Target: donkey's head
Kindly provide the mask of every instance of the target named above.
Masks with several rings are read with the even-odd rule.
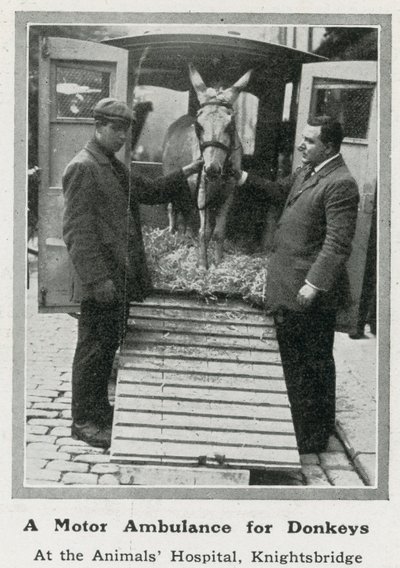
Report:
[[[233,105],[240,93],[248,84],[251,74],[251,70],[241,77],[235,84],[228,88],[207,88],[200,75],[194,67],[190,64],[190,78],[200,104],[195,126],[200,148],[204,161],[204,170],[206,177],[210,180],[215,180],[223,175],[226,171],[234,152],[239,150],[240,144],[236,131]]]

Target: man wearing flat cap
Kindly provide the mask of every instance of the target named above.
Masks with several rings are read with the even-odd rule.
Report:
[[[73,285],[73,299],[81,302],[78,330],[78,339],[73,363],[72,378],[72,437],[86,442],[93,446],[108,448],[111,442],[111,430],[113,410],[108,398],[108,383],[112,370],[114,358],[122,337],[126,319],[126,308],[129,301],[142,301],[150,291],[151,287],[142,238],[139,211],[139,202],[148,204],[189,201],[190,196],[186,178],[201,168],[201,161],[197,161],[168,176],[152,180],[137,176],[130,177],[128,170],[114,155],[126,143],[128,130],[134,121],[134,115],[125,103],[112,98],[99,100],[94,109],[95,129],[93,137],[68,165],[63,176],[63,187],[65,202],[63,234],[74,270]]]

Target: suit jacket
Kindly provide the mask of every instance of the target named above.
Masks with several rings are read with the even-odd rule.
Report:
[[[273,182],[261,178],[250,173],[243,187],[265,201],[285,203],[274,237],[271,256],[269,260],[266,293],[266,308],[273,312],[281,308],[298,311],[303,310],[296,299],[299,290],[304,284],[306,280],[321,290],[315,302],[322,309],[336,309],[349,305],[351,300],[349,281],[345,265],[351,251],[351,244],[355,233],[359,196],[357,185],[344,162],[342,157],[338,156],[309,178],[305,179],[309,167],[304,167],[286,178]]]
[[[163,178],[151,180],[138,176],[132,176],[132,191],[129,199],[129,173],[125,165],[114,157],[107,155],[93,138],[71,161],[64,172],[62,181],[65,200],[63,234],[73,267],[72,282],[72,299],[78,301],[92,297],[94,284],[110,279],[114,281],[120,301],[141,300],[150,292],[151,284],[146,262],[141,230],[139,211],[139,202],[150,204],[179,200],[181,194],[190,193],[186,180],[181,170]]]

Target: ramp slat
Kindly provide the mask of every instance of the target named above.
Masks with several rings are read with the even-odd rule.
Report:
[[[121,369],[119,375],[120,384],[127,383],[131,384],[142,383],[168,384],[176,386],[181,385],[190,387],[205,388],[214,388],[250,391],[277,392],[286,394],[286,389],[284,383],[279,378],[269,379],[262,377],[246,377],[226,375],[213,375],[193,373],[187,374],[162,371],[135,370]]]
[[[216,360],[204,361],[204,359],[193,357],[166,357],[162,355],[154,354],[150,357],[144,352],[135,351],[125,356],[125,352],[121,352],[120,361],[121,368],[129,368],[136,365],[138,361],[146,368],[155,370],[160,369],[185,371],[189,373],[194,369],[198,371],[217,374],[221,372],[225,374],[254,376],[265,377],[283,377],[283,372],[281,366],[270,364],[251,364],[240,362],[220,361]]]
[[[130,464],[146,466],[174,466],[190,468],[195,471],[199,466],[206,466],[210,468],[219,468],[214,470],[215,473],[220,470],[222,474],[231,471],[231,468],[242,469],[248,471],[257,469],[275,471],[296,471],[300,469],[299,463],[296,459],[286,462],[281,462],[277,460],[265,461],[231,460],[227,463],[216,459],[212,456],[201,456],[197,458],[184,457],[180,456],[159,456],[161,455],[152,456],[145,454],[142,455],[135,453],[133,458],[131,453],[116,453],[113,461],[123,464]],[[162,480],[161,482],[154,485],[163,485]]]
[[[212,336],[208,334],[197,334],[194,332],[190,334],[182,334],[172,330],[157,331],[154,327],[149,333],[144,326],[134,329],[125,343],[129,348],[130,344],[142,343],[152,345],[152,344],[163,345],[197,345],[201,347],[212,347],[220,350],[227,349],[234,349],[246,351],[250,350],[253,353],[269,351],[277,352],[278,349],[276,340],[270,339],[258,339],[243,337],[239,338],[235,337],[228,337]]]
[[[240,300],[231,299],[219,300],[215,301],[202,299],[196,296],[188,298],[176,295],[172,296],[168,296],[163,293],[159,295],[156,293],[150,297],[139,303],[135,302],[130,303],[132,307],[147,305],[151,307],[176,307],[180,309],[184,308],[188,308],[192,310],[199,309],[203,311],[236,311],[240,313],[250,313],[260,314],[260,309],[244,302]],[[269,319],[267,315],[266,317],[267,321]]]
[[[148,409],[154,412],[160,413],[167,412],[176,412],[190,415],[194,414],[203,415],[224,416],[242,418],[250,418],[276,420],[292,421],[289,405],[285,407],[275,406],[264,407],[266,406],[231,404],[224,402],[195,401],[195,405],[192,400],[182,400],[170,399],[166,397],[161,398],[145,397],[118,397],[118,408],[134,411],[136,409],[142,411]]]
[[[119,385],[119,397],[133,397],[137,398],[142,396],[162,399],[179,400],[206,401],[231,404],[236,403],[242,405],[273,406],[288,407],[287,395],[281,393],[277,393],[254,391],[235,391],[227,389],[211,388],[206,389],[190,388],[182,384],[178,386],[165,384],[161,385],[136,383],[132,384],[123,383]]]
[[[165,319],[171,319],[183,321],[222,322],[226,323],[227,321],[233,324],[244,325],[248,324],[257,325],[264,327],[273,326],[272,318],[268,318],[259,312],[249,312],[234,310],[220,310],[199,308],[194,306],[185,308],[178,306],[173,307],[138,304],[130,307],[129,314],[133,317],[155,317]]]
[[[128,453],[143,456],[178,458],[190,459],[194,462],[199,462],[203,456],[209,457],[213,459],[229,465],[243,464],[246,463],[250,465],[254,462],[259,464],[276,462],[290,464],[295,464],[298,457],[297,449],[263,448],[252,448],[237,446],[218,446],[211,444],[181,443],[178,441],[168,441],[164,442],[151,440],[123,439],[115,437],[113,442],[114,446],[113,451],[115,453],[127,454]]]
[[[296,448],[296,444],[292,437],[288,434],[249,432],[241,433],[239,441],[237,432],[221,431],[212,431],[205,429],[195,429],[152,426],[140,426],[125,426],[121,427],[116,439],[137,440],[160,442],[164,444],[171,443],[204,445],[229,447],[258,448],[263,449],[274,448],[282,450]]]
[[[161,319],[154,316],[148,317],[140,316],[136,316],[128,319],[129,326],[136,326],[145,329],[161,331],[176,331],[190,335],[195,334],[203,334],[224,337],[239,337],[259,339],[262,338],[273,338],[276,336],[275,329],[271,327],[256,326],[242,323],[240,326],[227,322],[218,322],[196,321],[195,324],[191,321],[185,320],[177,321],[173,319]]]
[[[124,354],[125,356],[137,353],[159,356],[162,354],[166,357],[173,357],[180,354],[186,358],[200,358],[204,360],[232,361],[246,363],[261,363],[280,364],[280,357],[277,352],[263,351],[255,351],[225,347],[220,348],[194,345],[188,342],[185,344],[182,342],[175,344],[170,341],[167,345],[154,341],[148,342],[132,340],[125,344]]]
[[[292,435],[293,429],[290,421],[283,421],[261,420],[254,418],[216,417],[211,415],[185,414],[163,412],[160,416],[150,411],[145,412],[141,412],[136,409],[130,410],[117,409],[117,419],[119,424],[123,426],[130,425],[134,427],[139,425],[156,426],[162,425],[163,428],[175,427],[184,428],[208,429],[214,431],[223,430],[239,433],[247,432],[276,433],[280,434],[284,433]]]

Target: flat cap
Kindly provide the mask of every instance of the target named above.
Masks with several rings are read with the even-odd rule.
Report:
[[[131,123],[135,118],[134,114],[125,103],[116,99],[112,98],[103,98],[96,104],[93,110],[93,115],[95,119],[100,119],[114,122],[121,121],[119,122]]]

